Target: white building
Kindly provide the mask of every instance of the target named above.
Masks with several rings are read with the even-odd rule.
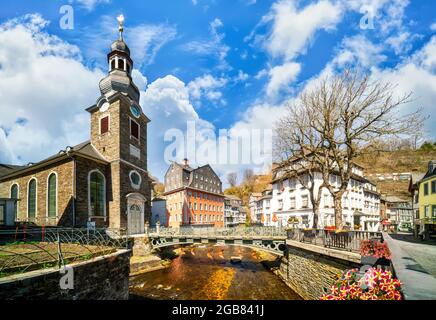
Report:
[[[258,202],[262,195],[261,193],[252,193],[249,198],[249,203],[251,222],[252,224],[261,223],[261,210],[263,210],[259,206]]]
[[[365,231],[378,231],[380,226],[380,196],[377,192],[374,184],[373,184],[363,177],[363,168],[359,166],[355,165],[353,169],[353,174],[342,200],[343,212],[343,222],[353,229],[357,229]],[[287,226],[290,218],[296,218],[299,222],[298,227],[303,228],[311,228],[313,225],[313,213],[309,190],[304,187],[296,177],[290,177],[285,173],[290,171],[283,167],[278,167],[273,172],[273,187],[271,204],[272,214],[277,216],[278,225]],[[324,188],[322,192],[320,204],[320,211],[318,223],[318,228],[322,228],[335,225],[334,212],[334,203],[333,198],[328,189]],[[338,189],[341,182],[339,175],[332,174],[330,177],[330,183]],[[315,195],[323,181],[320,173],[315,173]],[[305,182],[306,186],[309,178],[302,170],[299,176],[307,180]]]
[[[226,195],[224,201],[224,216],[225,226],[228,227],[239,226],[237,225],[245,224],[246,220],[246,213],[242,206],[242,200],[236,196],[230,195]]]

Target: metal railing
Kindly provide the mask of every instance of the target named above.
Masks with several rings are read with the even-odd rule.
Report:
[[[13,230],[0,230],[0,277],[18,273],[22,273],[34,270],[55,267],[60,268],[73,262],[89,260],[95,257],[113,253],[120,249],[125,249],[129,248],[129,242],[127,236],[123,235],[122,230],[106,229],[86,230],[88,229],[42,228],[24,228]]]
[[[382,235],[380,232],[358,231],[345,231],[337,232],[328,230],[316,229],[309,230],[297,229],[289,229],[287,232],[288,239],[314,245],[355,252],[360,252],[360,246],[362,241],[367,240],[374,240],[372,239],[382,240]]]
[[[285,228],[275,227],[255,227],[233,228],[222,228],[206,227],[202,228],[190,227],[182,227],[180,228],[154,228],[148,229],[147,235],[152,236],[157,236],[161,237],[170,236],[193,236],[216,237],[261,237],[265,238],[282,237],[286,238],[287,234]]]

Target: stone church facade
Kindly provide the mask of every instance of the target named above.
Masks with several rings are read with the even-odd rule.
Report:
[[[26,222],[40,226],[85,227],[88,222],[95,222],[97,227],[125,229],[131,234],[143,233],[144,224],[149,221],[151,214],[151,198],[152,182],[147,167],[147,126],[150,121],[144,113],[139,103],[140,93],[132,79],[133,62],[130,57],[130,51],[122,36],[123,28],[120,24],[120,38],[112,44],[108,59],[109,71],[107,76],[100,81],[100,96],[95,104],[86,110],[90,113],[91,125],[90,140],[73,147],[68,147],[57,154],[38,163],[21,166],[0,164],[0,199],[15,199],[15,222]]]

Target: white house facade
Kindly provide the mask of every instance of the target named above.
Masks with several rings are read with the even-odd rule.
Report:
[[[299,174],[300,180],[295,177],[287,178],[285,175],[286,170],[283,168],[277,168],[273,175],[273,186],[271,204],[272,215],[276,215],[277,219],[276,226],[287,226],[290,219],[298,220],[298,227],[303,228],[312,228],[314,213],[313,215],[312,204],[310,198],[310,191],[300,183],[301,178],[305,179],[306,186],[309,177],[303,173]],[[364,231],[378,231],[380,226],[380,195],[376,192],[376,186],[363,177],[363,169],[356,165],[353,169],[353,176],[343,197],[342,205],[343,209],[343,222],[351,228]],[[318,228],[330,227],[335,225],[334,212],[334,200],[327,188],[323,188],[320,203],[318,224]],[[323,181],[320,173],[315,173],[315,193],[316,195]],[[330,183],[338,188],[341,181],[338,175],[332,174],[330,177]]]

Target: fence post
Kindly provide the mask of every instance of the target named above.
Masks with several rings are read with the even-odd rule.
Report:
[[[61,248],[61,244],[60,239],[59,230],[57,230],[57,240],[58,256],[58,265],[59,269],[63,266],[65,265],[64,262],[62,253]]]

